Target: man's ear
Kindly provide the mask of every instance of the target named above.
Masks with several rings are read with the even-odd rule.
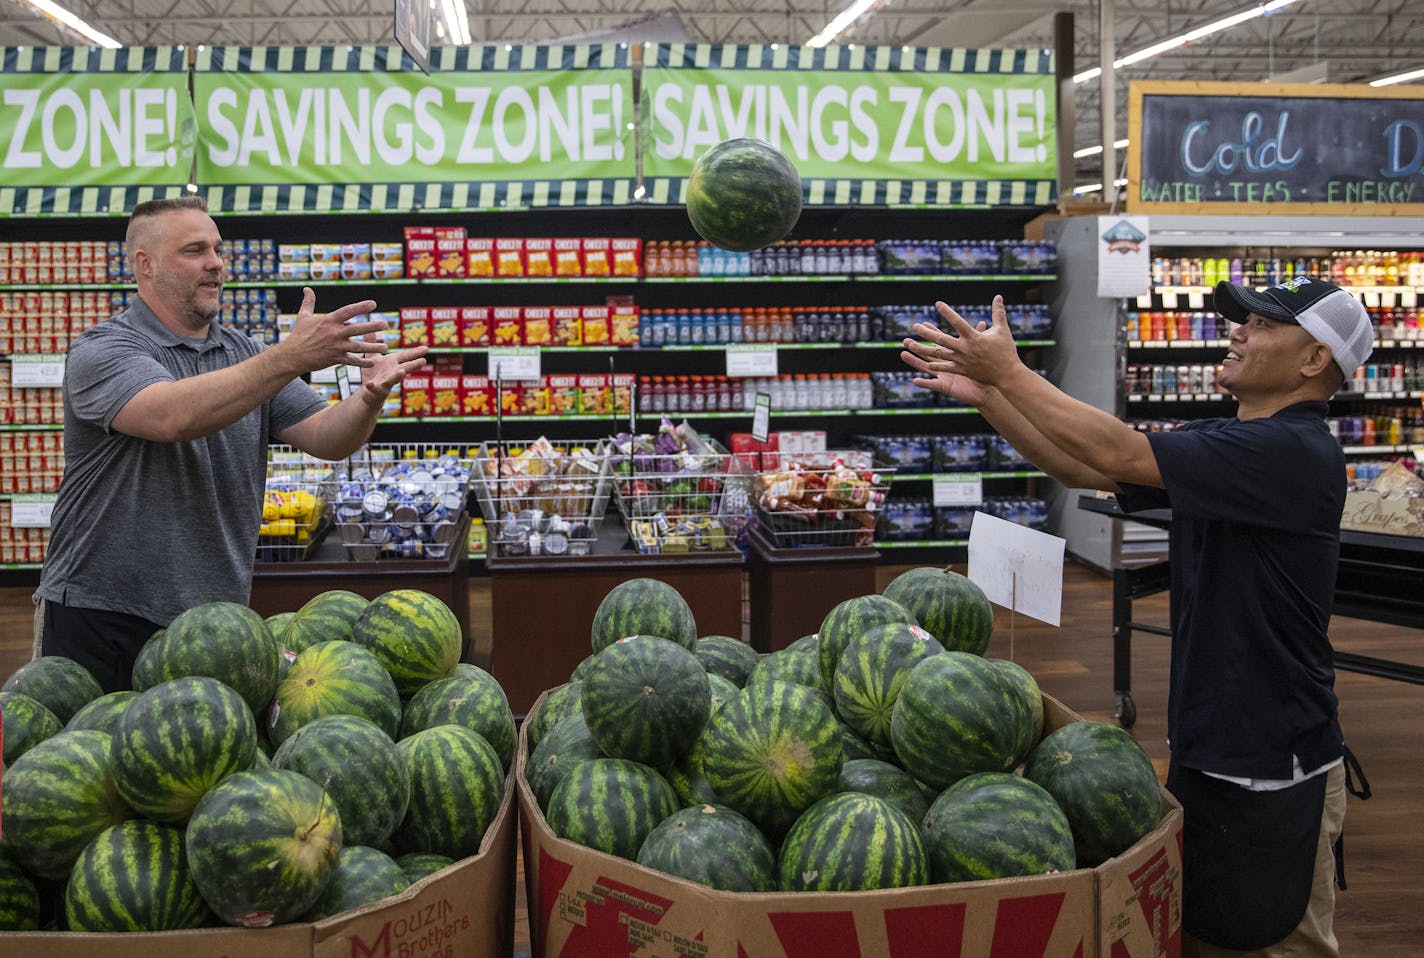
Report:
[[[1311,344],[1310,350],[1302,367],[1302,374],[1312,378],[1330,370],[1335,365],[1332,351],[1326,344],[1316,341]]]

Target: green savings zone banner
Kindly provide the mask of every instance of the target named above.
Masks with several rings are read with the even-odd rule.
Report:
[[[698,155],[725,138],[749,136],[767,141],[791,158],[802,178],[806,204],[973,206],[1045,206],[1056,198],[1056,126],[1052,56],[1048,51],[875,47],[646,44],[640,102],[644,186],[650,203],[684,203],[686,180]]]
[[[41,47],[0,47],[0,216],[78,215],[128,211],[136,202],[182,194],[190,179],[196,136],[185,51],[180,47],[119,48]]]
[[[192,84],[201,134],[195,175],[214,211],[364,211],[429,209],[454,210],[631,203],[637,162],[633,128],[632,75],[627,46],[605,45],[443,47],[432,51],[429,75],[421,72],[401,47],[214,47],[199,52]]]

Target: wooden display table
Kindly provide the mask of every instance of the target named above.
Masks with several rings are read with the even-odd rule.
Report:
[[[249,605],[264,617],[287,611],[296,611],[311,598],[325,591],[340,589],[353,592],[370,599],[395,589],[416,589],[430,593],[446,603],[459,621],[464,642],[464,660],[469,658],[469,564],[467,547],[469,518],[463,517],[444,559],[381,559],[373,561],[351,561],[334,530],[317,545],[309,559],[300,561],[255,564]]]
[[[621,548],[627,533],[611,518],[605,521],[593,553],[585,556],[499,556],[492,553],[487,560],[491,583],[492,617],[492,672],[505,691],[515,715],[525,714],[542,692],[565,683],[573,670],[591,651],[591,624],[600,601],[615,585],[638,577],[656,578],[672,586],[686,599],[695,617],[699,635],[714,634],[741,635],[743,558],[736,550],[668,555],[646,555]]]
[[[826,614],[843,600],[875,592],[879,552],[871,547],[803,547],[783,549],[773,548],[762,536],[753,534],[749,564],[749,584],[751,615],[751,644],[758,652],[765,653],[784,648],[800,637],[817,632]]]

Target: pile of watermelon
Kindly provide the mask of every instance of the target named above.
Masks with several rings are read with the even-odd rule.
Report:
[[[947,569],[915,568],[895,578],[881,594],[850,598],[830,610],[818,632],[764,657],[727,635],[699,637],[684,597],[660,580],[635,578],[606,595],[592,623],[592,654],[526,720],[525,782],[555,835],[723,891],[858,891],[1041,874],[1097,865],[1127,849],[1156,826],[1160,813],[1158,780],[1148,757],[1126,731],[1106,723],[1078,721],[1043,736],[1043,700],[1034,677],[1013,662],[984,657],[993,627],[993,609],[977,584]]]
[[[147,642],[134,666],[133,690],[106,694],[78,662],[54,655],[22,665],[3,685],[4,743],[3,838],[0,842],[0,931],[156,932],[227,924],[254,927],[325,918],[399,893],[415,882],[477,852],[499,808],[515,742],[514,718],[502,689],[488,672],[460,661],[465,640],[456,617],[438,597],[403,588],[370,600],[349,591],[326,591],[298,610],[267,619],[233,602],[189,608]]]

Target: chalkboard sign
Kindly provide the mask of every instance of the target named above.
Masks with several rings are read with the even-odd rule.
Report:
[[[1344,215],[1418,215],[1424,212],[1424,89],[1338,85],[1147,82],[1130,83],[1128,211],[1136,213],[1336,213]]]

